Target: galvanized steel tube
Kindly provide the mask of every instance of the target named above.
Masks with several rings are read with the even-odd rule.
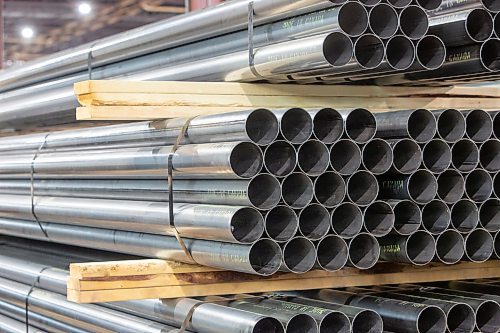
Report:
[[[451,206],[451,227],[458,231],[462,233],[468,233],[476,229],[479,222],[479,211],[477,205],[473,201],[466,199],[462,199]]]
[[[467,139],[463,139],[453,144],[452,148],[452,166],[457,170],[463,173],[468,173],[474,170],[478,165],[480,161],[480,152],[478,148],[475,143],[471,140]]]
[[[434,261],[438,261],[447,264],[454,264],[459,262],[463,257],[465,253],[465,242],[463,236],[458,232],[452,229],[443,232],[436,237],[436,256]]]
[[[392,207],[394,212],[395,218],[393,232],[400,235],[410,235],[417,231],[422,224],[422,212],[418,205],[414,202],[410,200],[389,200],[387,201]]]
[[[465,237],[465,254],[464,259],[469,260],[473,262],[483,262],[489,259],[492,255],[494,251],[494,242],[493,238],[489,232],[485,229],[477,228],[472,231],[467,235]]]
[[[482,169],[475,169],[465,177],[465,195],[470,199],[477,203],[481,203],[489,199],[493,193],[493,180],[490,174],[486,170]]]
[[[372,268],[376,264],[379,259],[380,255],[380,247],[378,242],[376,238],[369,234],[365,233],[359,233],[350,240],[348,245],[349,247],[349,259],[347,265],[353,267],[360,269],[367,269]]]
[[[299,233],[303,236],[310,240],[316,241],[321,239],[326,236],[330,229],[330,214],[327,208],[322,205],[318,204],[311,204],[299,211]]]
[[[481,204],[479,211],[479,222],[481,227],[491,232],[496,232],[500,230],[500,199],[496,198],[490,198]]]
[[[344,176],[347,176],[352,174],[358,170],[361,164],[362,159],[361,150],[355,142],[351,140],[343,139],[333,144],[330,149],[330,164],[333,170]]]
[[[332,231],[337,235],[343,238],[351,238],[355,236],[362,230],[363,226],[363,213],[360,208],[356,205],[352,203],[348,202],[344,202],[339,205],[332,210],[331,217],[331,223]]]
[[[444,201],[435,199],[430,202],[426,204],[421,208],[422,214],[422,228],[434,235],[438,235],[444,232],[449,226],[451,222],[451,211],[447,204]]]
[[[420,204],[425,204],[433,200],[437,193],[438,187],[436,177],[427,170],[421,169],[410,175],[398,176],[383,176],[379,178],[380,190],[380,198],[404,200],[408,199]]]
[[[313,243],[305,237],[295,237],[282,245],[282,263],[279,271],[290,272],[300,274],[310,271],[314,266],[316,262],[316,249]]]
[[[317,258],[315,267],[328,271],[332,272],[337,271],[343,268],[346,264],[348,260],[348,248],[347,244],[344,239],[338,236],[334,235],[327,235],[322,239],[317,242],[316,246]]]
[[[487,170],[489,172],[496,172],[500,171],[500,140],[496,139],[490,139],[482,144],[479,151],[479,162],[483,169]]]
[[[387,235],[394,228],[395,220],[395,214],[390,204],[386,202],[382,201],[376,201],[366,207],[363,213],[363,222],[364,228],[367,232],[376,237],[381,237]]]
[[[265,215],[265,231],[268,237],[277,242],[286,242],[295,236],[298,230],[299,223],[297,215],[293,209],[287,206],[283,205],[279,205],[264,213]]]
[[[377,129],[376,136],[382,138],[391,139],[396,139],[408,137],[419,143],[429,142],[435,135],[437,127],[435,118],[430,111],[423,109],[418,109],[416,110],[412,110],[388,112],[377,113],[373,115],[376,117]]]
[[[409,236],[393,235],[389,235],[379,239],[380,247],[380,258],[385,261],[403,263],[410,263],[413,265],[420,266],[425,265],[432,261],[436,253],[436,246],[435,241],[431,234],[425,231],[418,231]]]
[[[341,175],[337,173],[329,171],[324,173],[317,177],[314,181],[314,197],[317,202],[327,208],[332,208],[340,204],[344,200],[346,193],[346,185]]]
[[[363,145],[362,150],[362,164],[365,169],[375,175],[379,175],[384,173],[388,171],[391,167],[393,163],[394,157],[393,152],[390,145],[387,141],[380,139],[374,139]]]
[[[416,141],[409,139],[396,139],[388,141],[391,146],[393,153],[392,171],[403,174],[410,174],[418,170],[421,165],[423,161],[423,157],[421,148]]]
[[[306,175],[302,173],[297,172],[289,175],[284,178],[282,182],[282,195],[284,203],[292,208],[297,209],[301,209],[305,207],[310,204],[313,199],[314,193],[314,187],[313,183],[310,178]]]
[[[466,132],[466,120],[463,114],[459,111],[455,109],[447,109],[445,110],[433,111],[434,116],[436,117],[437,123],[437,133],[440,138],[449,143],[453,143],[458,141],[463,138]]]
[[[460,200],[464,196],[465,190],[465,182],[464,178],[461,173],[455,170],[451,169],[442,173],[437,176],[438,189],[437,194],[438,198],[447,203],[452,204]]]
[[[450,147],[444,140],[438,139],[433,139],[424,145],[422,149],[423,165],[425,168],[436,174],[442,173],[449,168],[452,162],[452,151]]]
[[[409,38],[413,40],[417,40],[423,38],[427,33],[429,28],[429,24],[428,17],[426,13],[422,7],[415,5],[411,5],[402,9],[399,13],[400,29],[403,34]]]
[[[493,133],[493,120],[488,112],[481,110],[477,109],[475,110],[465,111],[464,113],[466,121],[466,136],[470,139],[477,143],[480,143],[490,139]]]
[[[285,140],[278,140],[265,147],[263,154],[263,159],[264,167],[268,172],[277,177],[284,177],[288,175],[294,171],[297,165],[297,152],[292,144]]]
[[[341,115],[337,110],[330,108],[321,108],[323,109],[308,110],[313,120],[313,136],[318,140],[326,144],[331,144],[339,140],[342,136],[344,132],[344,123],[343,119]]]

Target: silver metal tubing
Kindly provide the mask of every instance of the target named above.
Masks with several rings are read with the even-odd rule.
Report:
[[[334,233],[339,236],[343,238],[351,238],[355,236],[362,230],[363,224],[363,214],[360,208],[356,205],[348,202],[344,202],[333,209],[331,216],[331,226]]]
[[[429,23],[427,15],[425,11],[422,7],[414,5],[410,5],[402,9],[399,14],[400,28],[402,33],[409,38],[413,40],[417,40],[425,36],[428,31],[429,27]]]
[[[490,116],[492,117],[493,121],[493,138],[499,139],[500,137],[500,112],[490,112]]]
[[[477,203],[483,202],[489,199],[493,192],[493,180],[491,176],[488,172],[483,169],[475,169],[465,177],[465,195],[470,199]]]
[[[0,194],[1,217],[31,220],[35,220],[34,213],[39,221],[76,225],[82,225],[90,227],[149,233],[174,236],[173,228],[169,223],[169,207],[165,203],[142,201],[128,201],[101,199],[92,199],[57,197],[35,197],[32,204],[31,196],[24,196]],[[174,203],[173,207],[175,218],[175,228],[183,237],[223,241],[234,243],[252,243],[262,236],[264,229],[264,222],[261,214],[255,209],[243,206],[226,206]]]
[[[2,315],[0,315],[0,321],[2,324],[2,332],[5,333],[46,333],[46,331],[44,331],[26,323],[13,319],[10,317]]]
[[[494,0],[478,0],[480,1],[472,0],[459,1],[453,0],[443,0],[441,6],[435,10],[430,13],[434,15],[443,13],[454,12],[459,11],[464,9],[485,8],[494,13],[500,11],[500,5]]]
[[[416,53],[417,63],[415,67],[416,70],[434,70],[439,68],[445,63],[447,54],[447,50],[445,45],[443,41],[438,37],[433,35],[426,35],[417,42],[416,49]]]
[[[353,267],[360,269],[368,269],[374,266],[377,262],[380,256],[380,247],[378,242],[376,238],[369,234],[365,233],[361,233],[353,237],[349,242],[349,260],[347,265]]]
[[[266,147],[263,154],[264,156],[264,166],[267,171],[273,175],[277,177],[284,177],[288,175],[294,171],[297,165],[297,152],[295,148],[292,144],[287,141],[283,140],[277,140]]]
[[[296,237],[282,245],[282,264],[280,268],[281,271],[290,272],[300,274],[310,271],[314,266],[316,262],[316,249],[313,243],[309,240],[303,237]]]
[[[337,110],[330,108],[321,108],[323,109],[308,110],[313,120],[313,136],[318,140],[326,144],[331,144],[338,141],[342,136],[344,132],[344,123],[343,119],[341,115]]]
[[[488,11],[480,8],[474,9],[466,9],[442,15],[436,12],[437,17],[432,15],[429,19],[429,32],[441,38],[447,47],[460,46],[472,43],[477,43],[486,41],[492,36],[494,29],[494,23],[492,17]]]
[[[458,141],[463,138],[466,132],[466,120],[463,114],[459,111],[455,109],[445,109],[447,110],[432,111],[437,120],[437,133],[440,138],[449,143],[454,143]]]
[[[494,251],[494,242],[493,238],[489,232],[484,229],[479,228],[474,230],[465,236],[465,258],[473,262],[483,262],[491,258]]]
[[[297,209],[301,209],[305,207],[310,204],[313,199],[314,193],[314,188],[313,183],[309,177],[305,174],[296,172],[289,175],[284,178],[282,182],[282,195],[284,203],[292,208]]]
[[[397,139],[393,140],[388,141],[392,148],[393,156],[392,171],[403,174],[410,174],[418,170],[421,165],[423,160],[422,151],[418,143],[411,139]]]
[[[306,110],[299,108],[292,108],[290,109],[275,110],[274,113],[278,119],[280,128],[280,133],[283,138],[291,143],[296,144],[300,144],[306,141],[311,137],[313,130],[313,121],[311,116]]]
[[[351,37],[357,37],[363,34],[366,30],[368,26],[368,14],[366,9],[359,3],[352,1],[344,2],[335,8],[327,9],[327,11],[338,12],[337,16],[338,18],[338,27],[346,34]],[[320,24],[320,29],[324,29],[326,31],[334,27],[333,23],[331,27],[322,27]]]
[[[301,235],[309,239],[314,241],[319,240],[325,236],[326,236],[330,229],[330,214],[328,210],[323,206],[319,204],[311,204],[306,207],[300,211],[299,216],[299,231]]]
[[[500,198],[500,175],[499,177],[497,172],[493,178],[493,189],[494,195],[498,198]]]
[[[265,230],[268,237],[277,242],[286,242],[295,236],[298,230],[299,223],[297,215],[292,208],[283,205],[279,205],[268,211],[265,216]]]
[[[492,136],[493,132],[493,120],[488,112],[481,110],[477,109],[475,110],[465,111],[464,114],[465,114],[467,127],[466,128],[466,134],[468,138],[477,143],[481,143],[487,141]]]
[[[171,260],[189,263],[193,263],[184,253],[177,241],[174,237],[140,233],[57,224],[42,222],[43,227],[52,242],[134,255]],[[278,269],[281,262],[281,250],[275,242],[268,239],[262,239],[250,245],[233,244],[184,238],[184,242],[191,252],[195,261],[201,265],[260,275],[273,275]],[[0,219],[0,230],[2,234],[30,239],[47,240],[38,223],[31,221],[7,219]]]
[[[346,242],[341,237],[334,235],[328,235],[316,243],[317,260],[315,267],[331,272],[340,270],[346,265],[348,258],[348,247]]]
[[[365,171],[357,171],[348,178],[347,183],[347,198],[352,202],[360,206],[367,206],[376,200],[379,193],[379,186],[376,177],[372,173]]]
[[[318,177],[314,181],[314,196],[316,201],[327,208],[332,208],[340,204],[344,199],[346,195],[346,185],[341,175],[337,174],[339,173],[329,171],[324,173]],[[0,183],[1,186],[1,180]]]
[[[382,174],[388,171],[391,167],[393,163],[394,156],[390,144],[386,141],[382,139],[373,139],[364,145],[362,149],[362,163],[365,169],[370,172],[376,175]]]
[[[379,181],[380,187],[380,198],[389,199],[408,199],[420,204],[425,204],[433,200],[437,194],[438,186],[436,177],[430,172],[423,169],[421,169],[410,175],[398,176],[388,176],[380,177]]]
[[[394,228],[393,229],[394,233],[401,235],[410,235],[417,231],[420,227],[422,223],[422,212],[417,204],[409,200],[389,200],[387,201],[393,209],[395,216]]]
[[[174,199],[176,203],[252,206],[261,209],[270,209],[276,205],[281,197],[280,183],[273,176],[266,174],[260,174],[249,180],[174,180],[173,185]],[[119,180],[96,179],[79,180],[52,179],[48,180],[33,180],[34,196],[70,197],[104,199],[152,201],[163,202],[169,200],[167,181],[163,180]],[[27,179],[10,180],[6,179],[0,179],[1,194],[31,195],[31,181]]]
[[[347,137],[357,143],[365,143],[369,141],[374,137],[377,130],[377,122],[375,116],[369,111],[365,109],[361,108],[345,110],[339,110],[339,111],[343,118],[345,123],[345,133]]]
[[[419,266],[428,264],[434,257],[436,253],[436,246],[435,241],[431,234],[425,231],[418,231],[408,236],[390,235],[380,238],[379,241],[381,250],[380,257],[383,260],[391,262],[408,263]]]
[[[399,25],[399,21],[398,14],[395,9],[391,6],[384,3],[380,3],[370,8],[369,13],[369,27],[372,32],[379,37],[383,39],[387,39],[395,35],[398,29]]]
[[[327,169],[329,165],[329,149],[325,144],[318,140],[308,140],[299,147],[297,152],[298,160],[298,167],[301,171],[310,176],[318,176],[324,173]]]
[[[480,161],[480,152],[478,148],[475,143],[471,140],[467,139],[462,139],[455,143],[452,147],[452,166],[457,170],[463,173],[468,173],[474,170],[478,165]],[[500,164],[500,153],[499,155],[499,166]],[[499,145],[500,148],[500,142]]]
[[[386,44],[386,62],[388,66],[387,68],[389,71],[394,70],[406,70],[412,66],[416,58],[416,50],[415,46],[412,41],[408,38],[402,35],[395,35],[388,40]],[[381,64],[376,70],[382,66]]]
[[[500,140],[496,139],[492,139],[483,143],[480,148],[479,156],[480,163],[483,169],[487,170],[489,172],[496,172],[500,171]]]
[[[452,162],[452,151],[450,147],[444,140],[438,139],[434,139],[429,142],[423,146],[422,151],[423,162],[423,166],[427,169],[436,174],[442,173],[449,168]]]
[[[468,233],[475,229],[478,225],[479,221],[479,211],[477,205],[472,201],[467,199],[463,199],[451,206],[451,227],[458,231],[462,233]]]
[[[449,226],[451,222],[451,211],[447,204],[440,200],[433,200],[422,207],[422,226],[425,230],[434,235],[438,235],[445,231]]]
[[[463,257],[465,253],[465,241],[463,236],[458,232],[452,229],[445,231],[437,236],[436,237],[436,255],[435,260],[446,264],[454,264],[460,261]]]
[[[361,164],[362,157],[361,154],[361,150],[355,142],[351,140],[343,139],[333,144],[330,150],[330,164],[333,170],[344,176],[347,176],[352,174],[358,170]]]
[[[496,232],[500,230],[500,199],[496,198],[491,198],[481,204],[479,212],[479,222],[481,227],[491,232]]]
[[[423,109],[418,109],[416,110],[412,110],[388,112],[375,113],[377,128],[376,136],[381,138],[390,139],[398,139],[404,137],[408,137],[419,143],[424,143],[430,141],[435,135],[437,127],[436,120],[430,111]]]
[[[442,2],[442,0],[416,0],[416,3],[423,8],[429,11],[432,10],[439,8]]]
[[[376,237],[381,237],[387,235],[393,229],[395,222],[395,214],[390,204],[386,202],[382,201],[376,201],[365,208],[363,216],[364,224],[364,229],[369,233]]]
[[[465,182],[464,178],[461,173],[455,170],[451,169],[438,175],[437,180],[438,184],[438,188],[437,195],[440,199],[449,204],[452,204],[458,201],[464,196],[465,190]]]
[[[495,233],[494,238],[494,254],[495,254],[497,259],[500,259],[500,231],[499,231]]]

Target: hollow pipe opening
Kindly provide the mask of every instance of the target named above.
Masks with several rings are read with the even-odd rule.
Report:
[[[297,165],[297,153],[293,145],[286,141],[283,140],[279,140],[274,142],[267,147],[264,152],[264,165],[267,171],[273,175],[277,177],[284,177],[292,173]]]
[[[285,243],[283,247],[283,264],[287,271],[299,274],[306,273],[312,269],[316,261],[316,250],[314,244],[309,240],[303,237],[296,237]]]
[[[312,201],[314,193],[313,183],[308,176],[302,173],[292,173],[285,178],[282,183],[282,193],[283,201],[289,206],[295,209],[300,209],[305,207]]]
[[[356,236],[361,230],[363,226],[363,214],[360,208],[354,204],[346,202],[341,204],[334,209],[331,214],[331,223],[332,229],[335,233],[341,237],[346,238],[350,238]]]
[[[329,108],[324,108],[314,113],[313,120],[313,133],[316,138],[317,139],[326,144],[331,144],[338,141],[342,137],[344,130],[344,122],[342,117],[339,112],[333,109]]]
[[[256,322],[252,329],[251,333],[267,332],[272,333],[285,333],[284,328],[282,323],[276,319],[275,318],[267,317],[263,317]]]
[[[402,139],[397,141],[392,145],[393,155],[393,165],[397,172],[404,174],[410,174],[417,171],[422,163],[423,159],[422,151],[418,143],[410,139]]]
[[[376,120],[373,114],[369,111],[360,107],[349,112],[345,120],[345,132],[348,138],[360,144],[365,143],[371,140],[375,135],[377,128]]]
[[[341,269],[346,265],[348,258],[348,248],[347,244],[343,239],[338,236],[333,235],[329,235],[324,238],[318,242],[317,247],[317,262],[320,268],[327,271],[337,271]]]
[[[330,229],[330,214],[328,210],[323,206],[318,204],[312,204],[301,210],[299,214],[299,230],[302,236],[306,237],[310,240],[318,240],[322,238],[327,234]]]
[[[479,212],[478,208],[475,203],[470,200],[466,199],[462,199],[456,203],[451,207],[451,224],[455,230],[461,232],[466,233],[470,232],[476,228],[479,222]]]
[[[391,38],[387,41],[386,46],[386,56],[387,62],[392,69],[397,70],[403,70],[407,69],[414,63],[416,55],[415,47],[413,43],[410,39],[404,36],[398,35]]]
[[[437,236],[436,241],[436,256],[438,260],[446,264],[454,264],[458,262],[463,258],[465,251],[465,242],[463,236],[458,232],[454,230],[450,229]]]
[[[299,148],[297,152],[298,160],[298,166],[300,170],[310,176],[318,176],[324,173],[327,169],[330,161],[329,157],[329,150],[325,144],[317,140],[309,140],[302,144]]]
[[[344,181],[342,177],[338,174],[334,172],[326,172],[315,179],[314,184],[314,195],[316,200],[321,204],[328,208],[332,208],[340,204],[344,200],[346,193],[346,186]]]
[[[347,184],[347,196],[349,200],[356,204],[360,206],[366,206],[370,204],[375,201],[378,195],[379,190],[379,186],[377,180],[373,174],[369,172],[365,171],[358,171],[349,177]]]
[[[427,35],[419,40],[416,47],[416,55],[418,62],[424,69],[431,70],[437,69],[441,67],[444,63],[446,59],[446,47],[443,41],[439,37],[431,35]]]
[[[481,9],[474,9],[468,14],[465,24],[465,28],[469,38],[475,42],[484,42],[493,35],[494,29],[494,23],[492,17],[488,11]]]
[[[454,144],[452,147],[452,164],[454,168],[461,172],[466,173],[470,172],[476,168],[479,163],[480,155],[479,150],[474,142],[468,139],[462,139]],[[498,163],[500,164],[500,157]]]
[[[340,312],[331,312],[325,317],[323,319],[319,324],[319,333],[327,333],[329,332],[334,333],[351,333],[351,324],[349,318],[344,314]]]
[[[411,199],[416,202],[420,204],[425,204],[433,200],[437,193],[438,187],[437,181],[433,174],[426,170],[421,169],[410,175],[408,179],[408,192]]]
[[[480,304],[476,310],[476,325],[479,331],[483,333],[497,333],[500,326],[500,307],[498,303],[491,300],[487,300]]]
[[[449,143],[453,143],[458,141],[463,138],[466,132],[466,120],[461,112],[455,109],[446,109],[448,110],[438,111],[434,113],[437,119],[438,128],[437,132],[440,138]]]
[[[471,333],[474,331],[476,319],[475,314],[473,308],[469,305],[465,303],[458,303],[453,305],[447,313],[447,327],[449,332],[454,332]]]
[[[387,2],[395,8],[400,9],[402,9],[408,6],[412,3],[412,0],[387,0]]]
[[[500,39],[492,39],[486,41],[482,44],[480,52],[480,56],[481,62],[484,68],[492,72],[500,70]]]
[[[493,133],[493,120],[489,113],[483,110],[472,110],[466,114],[466,134],[468,138],[477,143],[483,142],[489,139]]]
[[[384,44],[380,38],[375,35],[371,34],[365,34],[358,38],[354,45],[354,56],[359,66],[364,69],[372,69],[380,66],[385,56],[385,48]]]
[[[438,139],[432,140],[424,146],[422,152],[423,159],[423,163],[424,167],[434,173],[442,173],[450,167],[452,160],[452,152],[450,147],[444,140]]]
[[[380,3],[370,9],[369,14],[369,26],[372,32],[377,36],[383,39],[389,38],[396,34],[399,26],[399,21],[398,14],[394,8],[389,5],[384,3]]]
[[[485,229],[491,232],[496,232],[500,230],[500,199],[495,198],[491,198],[483,203],[480,208],[479,213],[479,221],[481,226]]]
[[[254,207],[261,209],[270,209],[276,206],[279,202],[281,198],[281,185],[279,181],[274,177],[270,175],[266,174],[260,174],[251,179],[248,186],[248,194],[249,200]]]
[[[419,315],[417,321],[418,333],[441,333],[446,331],[446,316],[444,312],[439,308],[435,306],[429,306],[422,310],[422,311]]]
[[[496,172],[500,171],[500,141],[496,139],[491,139],[482,144],[480,150],[479,155],[480,163],[483,169],[487,170],[489,172]]]
[[[432,234],[438,235],[445,231],[449,226],[451,222],[451,211],[446,203],[440,200],[434,200],[426,204],[422,209],[422,224],[423,228]]]
[[[412,234],[417,231],[420,227],[422,222],[422,212],[417,204],[409,200],[403,200],[401,201],[392,201],[391,203],[395,216],[395,220],[394,231],[401,235],[408,235]]]
[[[312,119],[309,113],[303,109],[299,108],[292,108],[283,113],[280,120],[280,130],[282,135],[284,139],[294,144],[300,144],[306,141],[311,137],[313,128]]]
[[[380,3],[382,1],[380,0],[360,0],[360,4],[361,2],[364,6],[371,7],[372,7]]]
[[[392,165],[394,156],[391,147],[387,141],[380,139],[373,139],[364,145],[362,152],[362,161],[364,168],[374,174],[378,175],[384,173],[388,171]]]
[[[494,193],[497,198],[500,198],[500,175],[499,177],[497,172],[493,179],[493,181]]]
[[[438,197],[445,202],[449,204],[455,203],[463,197],[465,190],[465,181],[461,173],[455,170],[450,169],[442,173],[437,177],[438,187]]]
[[[263,164],[263,158],[262,153],[258,146],[252,143],[248,142],[242,142],[237,144],[231,152],[230,157],[230,164],[233,171],[237,176],[244,178],[250,178],[256,175],[261,171]]]
[[[318,333],[319,331],[318,325],[315,319],[313,319],[310,315],[302,314],[296,314],[292,319],[288,321],[286,329],[286,333]]]
[[[248,207],[243,207],[237,211],[232,217],[230,224],[231,224],[231,231],[233,236],[236,241],[243,243],[251,243],[259,239],[263,235],[264,231],[264,220],[261,214],[255,209]]]
[[[408,236],[407,245],[407,250],[408,258],[412,264],[420,266],[425,265],[432,261],[436,253],[436,246],[435,241],[432,235],[425,231],[418,231]]]
[[[439,6],[442,4],[442,0],[416,0],[416,3],[426,10],[433,10],[439,8]]]
[[[413,40],[417,40],[421,38],[427,34],[429,28],[429,24],[428,17],[424,9],[415,5],[411,5],[401,10],[400,15],[399,13],[400,27],[401,31],[404,35]]]
[[[486,8],[490,11],[495,13],[500,12],[500,3],[497,2],[499,1],[493,0],[481,0],[481,2],[485,8]]]
[[[249,255],[249,261],[252,268],[256,274],[268,276],[274,274],[279,270],[281,263],[282,259],[281,250],[278,244],[271,240],[267,239],[260,239],[251,245]]]
[[[330,164],[333,169],[340,174],[344,176],[350,175],[356,172],[359,168],[361,164],[362,157],[360,148],[354,141],[343,139],[333,144],[330,150]]]
[[[489,199],[493,192],[493,180],[489,173],[482,169],[475,169],[465,177],[465,193],[468,198],[475,202],[483,202]]]
[[[350,241],[349,246],[349,265],[355,267],[359,269],[368,269],[374,266],[378,260],[380,256],[380,247],[377,240],[372,236],[365,233],[361,233],[356,236]]]
[[[497,12],[494,17],[494,34],[496,38],[499,38],[500,36],[500,14],[499,16]],[[491,1],[495,3],[498,1]]]
[[[487,260],[492,256],[494,249],[494,243],[493,238],[487,230],[483,229],[476,229],[471,232],[465,237],[465,253],[467,257],[470,261],[477,262],[483,262]]]
[[[429,110],[423,109],[415,109],[410,115],[407,122],[408,129],[408,133],[409,137],[419,143],[424,143],[432,140],[436,133],[437,129],[437,123],[435,118],[433,114]]]
[[[279,133],[279,122],[276,116],[270,111],[266,109],[258,109],[251,112],[247,117],[245,126],[247,135],[251,141],[259,145],[267,145],[273,142],[277,137]]]
[[[367,30],[368,26],[368,15],[367,11],[364,6],[359,3],[355,2],[347,2],[340,7],[338,15],[338,23],[343,32],[352,37],[356,37],[361,35]]]
[[[298,217],[294,211],[294,210],[289,207],[285,206],[276,206],[267,213],[265,219],[266,233],[268,237],[278,242],[284,242],[288,241],[294,237],[298,230]]]
[[[351,319],[352,321],[352,332],[361,333],[383,333],[383,323],[382,319],[379,314],[374,311],[370,310],[363,310],[358,313],[355,317]]]
[[[393,229],[395,221],[395,215],[393,210],[391,206],[387,203],[383,201],[375,201],[366,208],[364,212],[364,226],[367,232],[371,234],[376,237],[381,237],[386,235]]]
[[[498,232],[495,234],[494,241],[494,252],[498,260],[499,258],[500,260],[500,232]]]
[[[354,53],[354,48],[353,44],[351,40],[345,33],[335,32],[328,35],[325,39],[323,45],[323,53],[325,58],[331,66],[343,66],[349,63],[353,57]]]

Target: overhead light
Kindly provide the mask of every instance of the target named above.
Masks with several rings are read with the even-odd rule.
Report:
[[[30,27],[23,27],[21,30],[21,36],[26,39],[29,39],[33,37],[34,35],[34,30]]]
[[[88,15],[92,10],[92,8],[90,4],[88,3],[80,3],[78,6],[78,10],[80,14],[84,15]]]

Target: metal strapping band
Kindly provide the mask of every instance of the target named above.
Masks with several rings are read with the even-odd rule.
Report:
[[[29,298],[31,294],[38,285],[40,281],[40,278],[43,272],[47,269],[52,268],[48,266],[47,266],[45,267],[44,267],[39,271],[35,280],[31,286],[26,296],[25,301],[25,323],[26,333],[29,333]]]
[[[36,214],[35,209],[35,188],[34,184],[35,178],[34,180],[35,172],[35,161],[44,147],[47,141],[47,139],[50,133],[46,134],[43,141],[36,152],[35,153],[31,161],[30,168],[30,196],[31,210],[31,214],[35,220],[38,224],[45,237],[45,238],[49,239],[49,237],[46,231],[43,227]]]
[[[87,66],[88,76],[88,80],[92,80],[92,72],[93,68],[92,66],[93,54],[93,49],[97,43],[93,43],[90,47],[87,56]]]
[[[253,75],[259,78],[264,80],[265,78],[257,72],[255,68],[255,64],[254,39],[254,14],[255,16],[254,7],[254,2],[250,1],[248,4],[248,51],[249,67]]]

